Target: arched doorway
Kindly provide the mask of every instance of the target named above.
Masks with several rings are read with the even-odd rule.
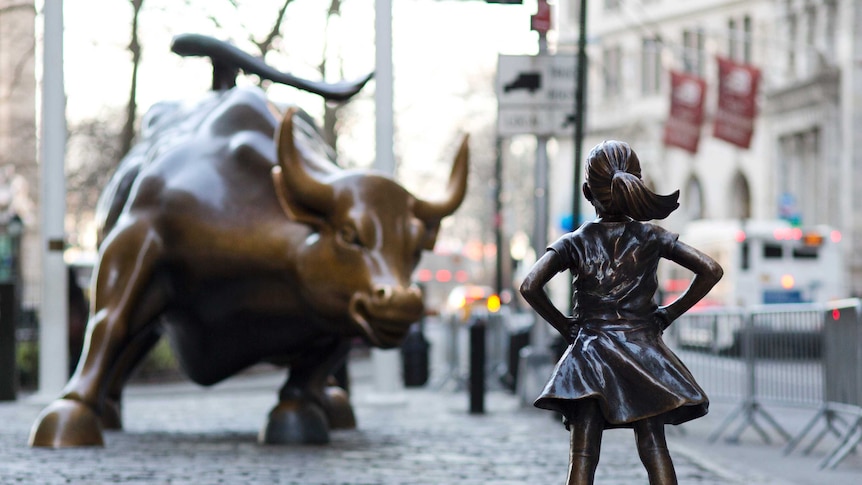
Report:
[[[737,171],[732,180],[730,187],[730,193],[728,199],[730,201],[729,205],[730,217],[736,219],[747,219],[751,218],[751,195],[750,186],[746,177],[742,172]]]
[[[696,175],[692,175],[687,182],[685,187],[683,209],[686,215],[689,220],[695,220],[704,218],[705,212],[702,187],[700,182]]]

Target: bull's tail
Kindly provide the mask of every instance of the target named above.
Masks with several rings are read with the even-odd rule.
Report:
[[[354,81],[344,81],[336,83],[328,83],[305,80],[275,69],[258,58],[246,53],[230,43],[199,34],[181,34],[174,37],[171,48],[172,51],[182,56],[192,56],[209,57],[213,65],[213,90],[228,89],[235,86],[235,81],[239,70],[256,75],[264,79],[298,88],[321,96],[330,101],[345,101],[359,92],[372,77],[372,73]]]

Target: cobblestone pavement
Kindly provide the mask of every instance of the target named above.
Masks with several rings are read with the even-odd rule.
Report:
[[[26,446],[29,427],[44,404],[25,397],[14,403],[0,403],[0,483],[51,484],[305,484],[435,484],[493,485],[562,484],[565,480],[568,445],[566,430],[548,413],[521,406],[515,396],[498,390],[487,393],[485,414],[470,415],[467,393],[412,388],[387,396],[376,395],[372,378],[354,375],[354,399],[359,429],[333,432],[332,443],[324,446],[263,446],[256,444],[256,434],[275,399],[282,377],[274,372],[240,376],[211,388],[201,388],[188,383],[134,386],[127,391],[125,407],[126,431],[107,433],[105,449],[33,449]],[[756,468],[728,471],[685,442],[671,447],[680,484],[775,484],[791,482],[765,478]],[[597,477],[598,484],[646,484],[646,475],[637,458],[631,430],[615,430],[606,432]],[[369,364],[359,363],[360,374]]]

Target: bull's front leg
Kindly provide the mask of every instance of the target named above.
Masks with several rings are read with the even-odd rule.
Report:
[[[328,385],[330,375],[346,358],[350,348],[349,341],[337,339],[311,347],[291,364],[288,380],[279,393],[279,403],[270,411],[267,422],[259,435],[259,441],[264,444],[324,444],[329,442],[329,430],[335,429],[355,428],[355,417],[346,392],[340,387]]]
[[[151,225],[139,220],[106,240],[98,268],[94,299],[94,310],[88,324],[86,344],[76,371],[67,384],[60,398],[48,405],[37,418],[31,431],[29,442],[31,446],[50,447],[100,446],[104,444],[102,432],[106,396],[109,392],[112,377],[119,373],[124,374],[122,357],[130,347],[150,330],[153,319],[163,308],[165,301],[163,292],[150,284],[153,267],[161,254],[160,239],[149,229]]]

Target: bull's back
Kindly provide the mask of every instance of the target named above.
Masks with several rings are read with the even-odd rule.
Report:
[[[254,166],[245,167],[242,160],[232,160],[228,150],[213,150],[217,146],[228,147],[233,139],[244,133],[254,133],[270,144],[277,122],[262,92],[252,89],[232,89],[234,90],[212,92],[202,99],[192,103],[168,102],[159,103],[149,110],[143,121],[140,140],[123,159],[100,197],[97,207],[97,224],[100,243],[115,226],[120,216],[134,206],[141,206],[140,189],[142,185],[151,189],[153,180],[163,180],[171,184],[176,191],[194,192],[194,185],[185,188],[176,185],[215,173],[223,173],[226,164],[239,164],[232,169],[243,171]],[[264,154],[266,167],[258,167],[257,172],[266,172],[274,163],[274,149],[270,149],[273,155]],[[145,196],[152,198],[154,194],[149,191]]]
[[[193,103],[167,102],[159,103],[149,110],[143,121],[140,141],[124,158],[102,194],[97,207],[97,224],[100,243],[113,228],[123,213],[147,203],[154,203],[161,207],[170,206],[163,200],[138,201],[139,189],[142,185],[151,189],[165,181],[164,187],[185,198],[183,202],[203,202],[219,188],[207,184],[207,177],[221,187],[224,197],[232,202],[231,206],[250,204],[253,208],[274,201],[274,193],[267,193],[266,189],[254,191],[246,189],[250,183],[270,188],[271,182],[269,171],[277,162],[273,137],[278,123],[277,110],[267,99],[264,92],[256,88],[234,88],[226,91],[215,91]],[[324,175],[339,170],[332,150],[325,142],[309,116],[302,111],[294,122],[296,138],[303,148],[303,154],[310,172]],[[265,193],[259,196],[266,200],[247,200],[252,192]],[[145,196],[158,199],[162,194],[149,190]]]

